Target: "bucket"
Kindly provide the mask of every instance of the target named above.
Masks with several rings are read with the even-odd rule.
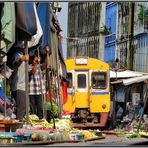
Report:
[[[84,135],[82,134],[70,134],[70,139],[74,141],[80,141],[84,140]]]
[[[17,135],[17,142],[22,142],[23,138],[23,135]]]
[[[24,135],[24,139],[27,143],[31,141],[31,135],[32,134],[28,133]]]
[[[84,140],[84,135],[82,134],[77,134],[77,139],[81,141]]]

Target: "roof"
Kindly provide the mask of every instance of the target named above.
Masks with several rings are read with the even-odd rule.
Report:
[[[123,71],[119,71],[121,72],[117,71],[118,72],[113,71],[110,70],[110,78],[130,78],[134,77],[141,76],[148,74],[148,73],[139,72],[127,70]]]
[[[134,83],[138,83],[142,82],[146,80],[148,80],[148,75],[145,75],[143,76],[131,78],[124,80],[123,79],[123,84],[126,86]]]
[[[112,84],[116,84],[123,83],[123,79],[118,79],[114,81],[109,82]]]
[[[143,81],[148,80],[148,73],[138,72],[134,71],[126,70],[127,71],[117,72],[117,77],[116,76],[116,72],[114,71],[110,71],[110,78],[116,78],[118,79],[114,81],[111,81],[111,84],[114,84],[123,83],[123,85],[127,86],[131,84],[143,82]]]

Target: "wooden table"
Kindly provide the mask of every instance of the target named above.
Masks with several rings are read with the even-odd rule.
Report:
[[[0,121],[0,132],[11,132],[9,131],[15,132],[16,128],[18,128],[23,125],[23,122],[16,122],[4,121]]]

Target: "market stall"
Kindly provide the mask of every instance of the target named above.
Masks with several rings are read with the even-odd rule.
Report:
[[[21,128],[16,129],[16,131],[15,132],[9,131],[11,132],[1,132],[0,135],[1,144],[25,144],[43,144],[48,143],[48,144],[52,143],[75,142],[81,142],[100,139],[105,138],[105,135],[103,134],[98,130],[97,131],[91,130],[83,130],[77,129],[72,127],[71,120],[69,119],[55,119],[56,129],[53,128],[53,121],[50,122],[50,123],[45,120],[46,119],[41,120],[35,115],[30,115],[29,118],[29,125],[24,124]]]

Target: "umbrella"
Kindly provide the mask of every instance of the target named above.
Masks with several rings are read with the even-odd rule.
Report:
[[[28,3],[24,2],[26,3],[16,3],[15,7],[16,9],[16,37],[17,41],[23,41],[22,45],[25,47],[28,47],[28,45],[27,41],[29,41],[33,38],[31,37],[36,34],[37,30],[37,26],[35,12],[33,5],[33,3]],[[26,97],[26,119],[27,125],[29,122],[29,105],[28,88],[28,62],[26,62],[25,69],[25,81]],[[26,54],[28,54],[28,48],[26,48],[25,53]],[[21,44],[20,45],[21,47]]]
[[[34,2],[34,6],[33,4],[34,8],[35,14],[37,25],[37,34],[36,34],[32,37],[31,41],[28,42],[28,47],[31,48],[29,47],[33,47],[37,48],[35,46],[39,44],[40,39],[43,34],[43,32],[39,19],[37,12],[36,6]]]
[[[46,54],[46,52],[42,50],[43,49],[47,46],[48,46],[50,50],[50,7],[49,3],[39,3],[37,9],[38,16],[41,24],[41,26],[43,30],[43,35],[41,39],[41,50],[41,54]],[[51,54],[51,49],[50,52]]]
[[[33,5],[33,3],[28,2],[28,3],[26,2],[24,3],[20,2],[22,3],[17,3],[15,4],[16,12],[16,39],[19,41],[30,41],[33,35],[35,35],[37,30],[37,26],[35,13]]]
[[[43,35],[41,39],[41,48],[40,53],[45,55],[45,53],[47,58],[51,53],[52,52],[51,47],[50,29],[50,7],[49,3],[39,3],[38,6],[37,10],[38,14],[42,29],[43,29]],[[47,66],[46,71],[46,77],[48,85],[49,93],[51,90],[50,85],[49,70]],[[47,53],[45,52],[46,51],[41,49],[45,49],[43,48],[47,47],[51,50]],[[54,115],[53,118],[54,128],[56,128],[55,125]],[[52,108],[51,110],[53,111],[52,105],[52,101],[50,98],[51,104],[51,108]]]

